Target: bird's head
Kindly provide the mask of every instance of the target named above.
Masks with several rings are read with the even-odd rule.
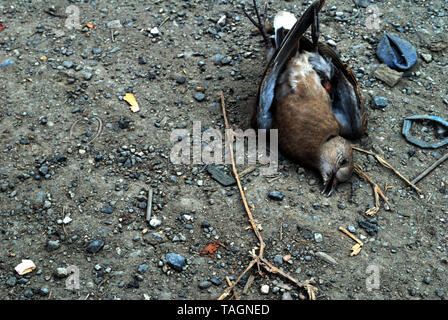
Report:
[[[347,140],[339,136],[332,136],[322,146],[320,152],[320,160],[319,169],[323,179],[324,184],[324,188],[321,193],[330,196],[333,192],[336,185],[341,182],[347,181],[351,176],[354,168],[353,163],[353,153],[351,145]]]

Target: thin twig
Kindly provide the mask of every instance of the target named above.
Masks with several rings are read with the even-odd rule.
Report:
[[[163,26],[169,19],[170,17],[169,16],[165,18],[159,26],[159,28]]]
[[[363,245],[363,242],[356,237],[346,229],[340,226],[339,226],[338,230],[339,230],[345,234],[358,243],[358,244]]]
[[[248,290],[249,290],[252,283],[254,279],[255,278],[253,274],[251,274],[248,279],[245,285],[243,290],[243,294],[247,294]]]
[[[307,283],[300,282],[286,273],[274,266],[268,261],[265,258],[261,257],[259,259],[263,262],[263,266],[268,272],[272,273],[279,274],[286,278],[297,285],[298,286],[306,289],[310,300],[315,300],[315,293],[317,292],[317,288]]]
[[[228,276],[226,276],[226,280],[229,286],[232,286],[232,283]],[[234,296],[236,300],[240,300],[236,292],[234,290],[233,295]]]
[[[429,167],[425,170],[418,176],[413,180],[412,181],[413,184],[416,184],[421,180],[433,170],[442,163],[446,160],[448,159],[448,153],[446,153],[443,157],[436,161]]]
[[[232,167],[233,171],[240,193],[244,206],[252,227],[258,239],[260,244],[259,255],[263,256],[264,249],[265,245],[260,233],[256,225],[246,199],[237,170],[236,165],[234,159],[233,147],[232,146],[234,138],[232,134],[232,130],[226,130],[226,134],[228,135],[227,140],[229,144],[230,155],[232,160]],[[225,106],[225,102],[223,92],[221,92],[221,103],[224,119],[226,129],[230,129],[227,117]]]
[[[86,144],[88,145],[94,141],[96,139],[97,139],[100,134],[101,134],[103,126],[102,121],[99,117],[94,117],[98,122],[98,126],[96,135],[91,139],[93,140],[91,140]]]
[[[385,160],[381,157],[370,151],[362,149],[352,145],[352,148],[357,151],[369,154],[373,156],[385,167],[390,169],[415,190],[418,194],[422,194],[422,190],[418,188],[415,184],[411,182],[405,177],[397,170]]]
[[[102,121],[99,117],[94,117],[98,122],[97,132],[95,135],[86,145],[88,145],[98,138],[99,135],[101,134],[103,126]],[[69,138],[71,139],[73,132],[74,129],[76,125],[79,121],[81,121],[82,120],[78,119],[71,125],[69,132]]]
[[[75,125],[80,121],[79,119],[75,121],[71,126],[69,132],[69,138],[71,139]]]
[[[354,256],[358,255],[361,251],[364,245],[362,241],[361,241],[347,230],[344,228],[340,226],[339,227],[338,229],[358,243],[350,248],[351,252],[350,256]]]
[[[235,286],[247,272],[248,271],[251,269],[256,262],[255,258],[254,260],[252,260],[246,268],[235,281],[232,285],[225,289],[224,293],[216,300],[222,300],[228,297],[233,290]]]
[[[151,219],[152,201],[153,195],[153,190],[151,187],[148,191],[147,207],[146,220],[149,222]]]
[[[240,177],[242,177],[252,172],[256,169],[254,166],[251,166],[247,168],[240,173]]]
[[[232,145],[234,139],[233,130],[226,130],[227,137],[227,141],[229,145],[230,154],[232,162],[232,168],[246,212],[250,221],[253,230],[259,241],[259,248],[258,255],[255,254],[255,249],[251,252],[253,259],[246,268],[235,281],[234,283],[230,285],[218,299],[218,300],[222,300],[228,297],[234,290],[235,286],[248,271],[256,264],[260,275],[264,275],[259,267],[261,266],[269,272],[279,274],[293,282],[298,286],[306,289],[311,300],[315,300],[315,293],[318,289],[308,283],[303,283],[298,281],[289,275],[285,273],[271,264],[263,257],[264,247],[265,247],[263,239],[255,222],[251,211],[249,208],[241,183],[236,166]],[[231,129],[228,122],[223,91],[221,94],[221,105],[226,129]]]

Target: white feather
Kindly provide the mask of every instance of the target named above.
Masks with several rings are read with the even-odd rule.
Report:
[[[293,14],[289,12],[285,11],[281,11],[275,16],[274,21],[274,29],[277,30],[281,28],[283,28],[287,30],[289,30],[293,27],[297,20]]]

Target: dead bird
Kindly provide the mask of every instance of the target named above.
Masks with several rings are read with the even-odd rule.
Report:
[[[252,119],[252,127],[260,129],[278,129],[279,150],[290,159],[303,165],[316,168],[321,174],[324,184],[322,192],[330,196],[339,182],[344,182],[350,178],[354,169],[352,147],[348,139],[356,139],[364,135],[367,125],[367,117],[356,78],[351,70],[339,58],[335,51],[325,44],[318,41],[319,35],[319,12],[326,2],[325,0],[317,0],[305,11],[298,21],[292,13],[281,11],[275,16],[273,25],[274,35],[270,36],[266,31],[266,23],[261,17],[266,18],[266,12],[261,16],[258,10],[256,0],[253,0],[254,9],[258,22],[244,11],[246,15],[259,30],[266,44],[268,64],[259,88],[257,100]],[[311,41],[303,35],[311,25]]]

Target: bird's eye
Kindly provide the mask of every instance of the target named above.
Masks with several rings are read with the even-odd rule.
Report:
[[[344,158],[344,160],[343,158],[340,164],[342,166],[346,165],[348,163],[347,159]]]

